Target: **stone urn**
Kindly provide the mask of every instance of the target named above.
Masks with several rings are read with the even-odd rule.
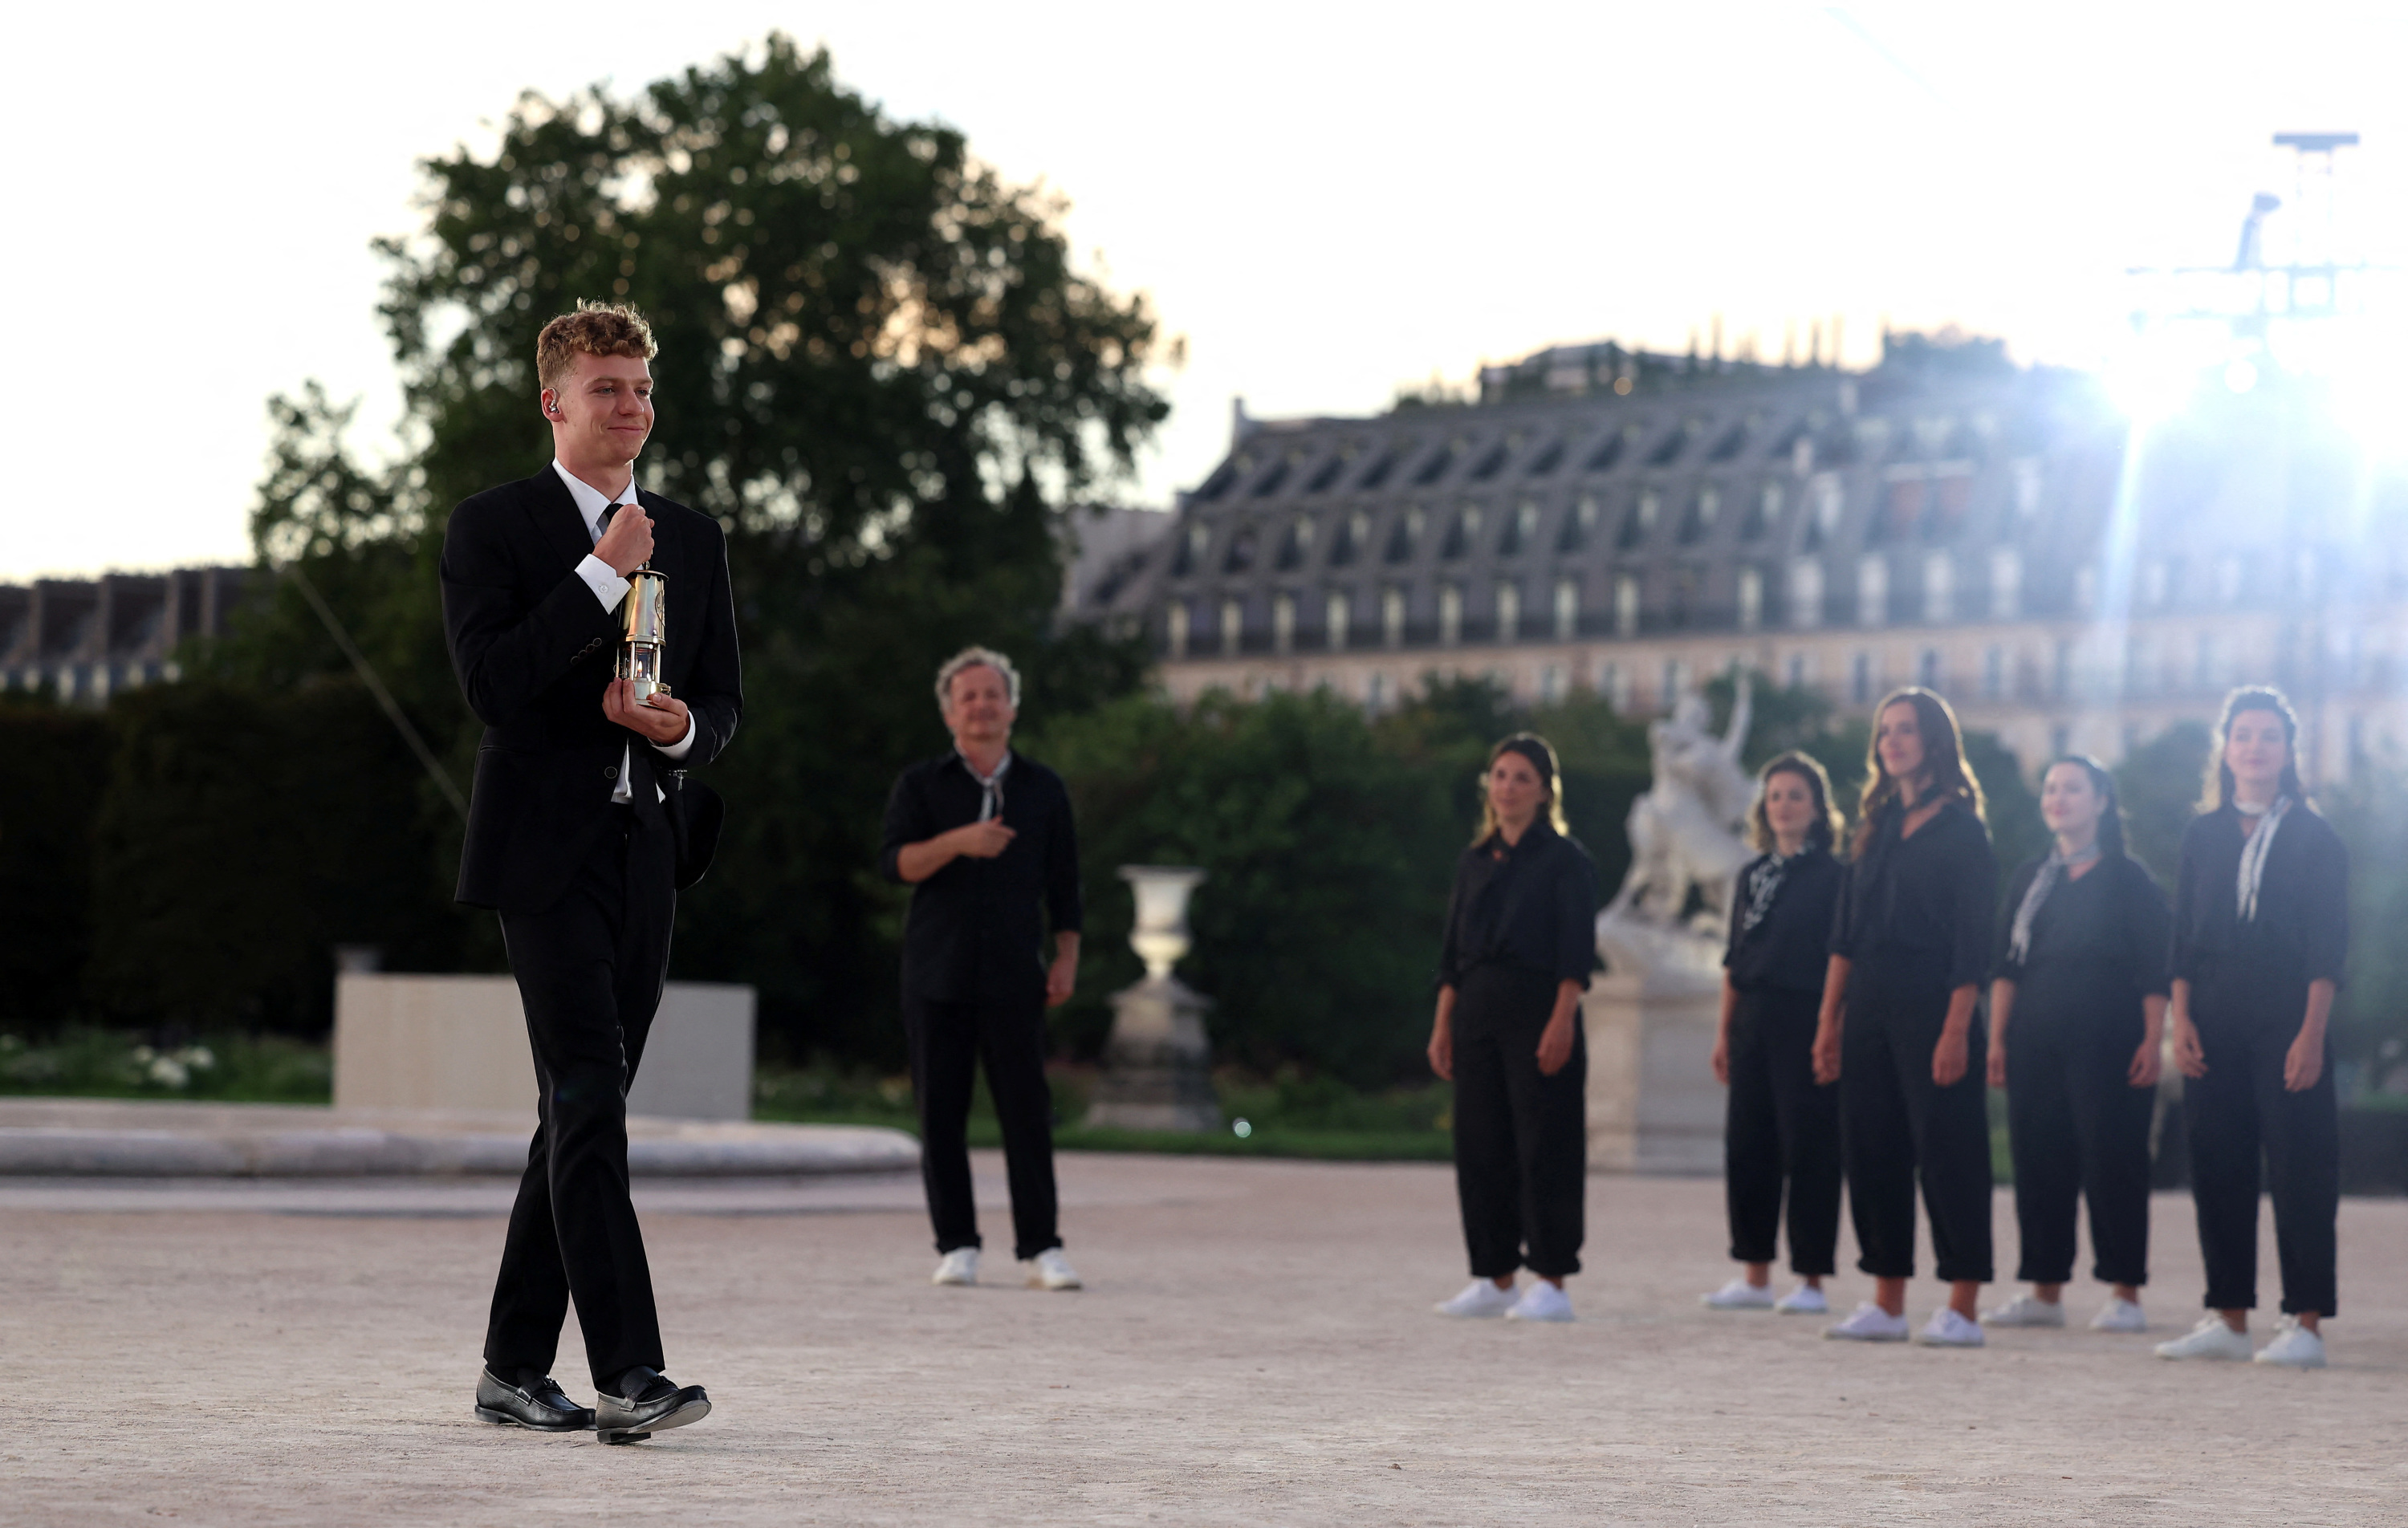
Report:
[[[1191,948],[1185,915],[1188,897],[1206,874],[1197,868],[1131,865],[1118,871],[1135,891],[1136,915],[1129,943],[1146,965],[1146,978],[1111,997],[1115,1016],[1104,1057],[1104,1070],[1084,1122],[1089,1125],[1162,1131],[1211,1131],[1220,1128],[1223,1120],[1210,1079],[1210,1047],[1203,1021],[1210,1003],[1172,975],[1174,965]]]

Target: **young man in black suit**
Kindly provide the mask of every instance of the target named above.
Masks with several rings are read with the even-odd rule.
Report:
[[[454,669],[470,707],[484,723],[456,897],[497,912],[524,1008],[539,1090],[539,1121],[508,1230],[476,1399],[484,1420],[557,1433],[594,1427],[605,1442],[625,1442],[703,1419],[710,1407],[703,1389],[668,1381],[642,1236],[629,1198],[624,1102],[664,985],[674,910],[678,803],[670,772],[711,762],[730,740],[741,710],[739,665],[723,532],[715,520],[634,486],[634,464],[654,422],[649,325],[630,308],[585,304],[546,325],[537,343],[541,410],[552,430],[555,459],[532,478],[489,490],[460,503],[450,519],[439,567],[447,635]],[[613,673],[628,574],[646,562],[666,577],[666,693],[639,706]],[[570,1301],[575,1303],[598,1397],[592,1411],[573,1405],[548,1375]]]

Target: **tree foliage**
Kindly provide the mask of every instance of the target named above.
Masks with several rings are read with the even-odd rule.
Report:
[[[381,247],[393,266],[382,307],[406,389],[405,458],[387,468],[363,464],[343,444],[351,415],[314,386],[272,403],[279,436],[252,528],[262,560],[300,565],[463,785],[479,732],[457,694],[444,650],[434,570],[449,507],[472,492],[542,470],[550,447],[535,407],[534,340],[543,322],[584,298],[626,301],[645,311],[658,338],[659,425],[638,467],[644,484],[715,516],[728,530],[749,697],[743,728],[712,778],[732,803],[728,835],[710,878],[682,902],[675,974],[754,982],[770,1047],[895,1057],[895,893],[871,877],[883,791],[903,762],[945,746],[924,680],[944,654],[973,640],[1012,651],[1028,674],[1030,716],[1068,715],[1135,688],[1142,659],[1135,645],[1054,625],[1065,517],[1072,496],[1114,478],[1168,410],[1148,372],[1168,356],[1142,301],[1114,294],[1073,266],[1056,197],[1001,179],[952,127],[895,120],[837,81],[829,56],[778,36],[624,97],[598,87],[556,100],[523,95],[488,150],[459,149],[423,163],[425,225]],[[295,590],[285,582],[200,664],[218,682],[268,693],[350,678],[346,660]],[[492,965],[500,956],[488,920],[449,908],[459,824],[423,776],[396,776],[385,816],[418,834],[428,871],[411,881],[449,945],[431,956],[415,912],[388,939],[440,964]]]

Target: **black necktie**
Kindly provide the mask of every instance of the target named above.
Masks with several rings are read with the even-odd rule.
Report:
[[[599,523],[595,538],[597,545],[603,535],[607,533],[611,520],[621,506],[615,501],[607,505],[600,517]]]

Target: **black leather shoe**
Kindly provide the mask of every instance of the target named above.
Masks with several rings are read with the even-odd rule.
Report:
[[[548,1376],[526,1386],[514,1385],[496,1377],[489,1367],[481,1372],[476,1393],[476,1414],[480,1420],[496,1424],[517,1426],[543,1432],[577,1432],[595,1427],[595,1411],[575,1406]]]
[[[710,1414],[710,1404],[702,1386],[680,1387],[654,1371],[638,1365],[598,1392],[594,1423],[600,1441],[608,1445],[642,1441],[654,1432],[698,1422]],[[614,1389],[627,1393],[612,1394]]]

